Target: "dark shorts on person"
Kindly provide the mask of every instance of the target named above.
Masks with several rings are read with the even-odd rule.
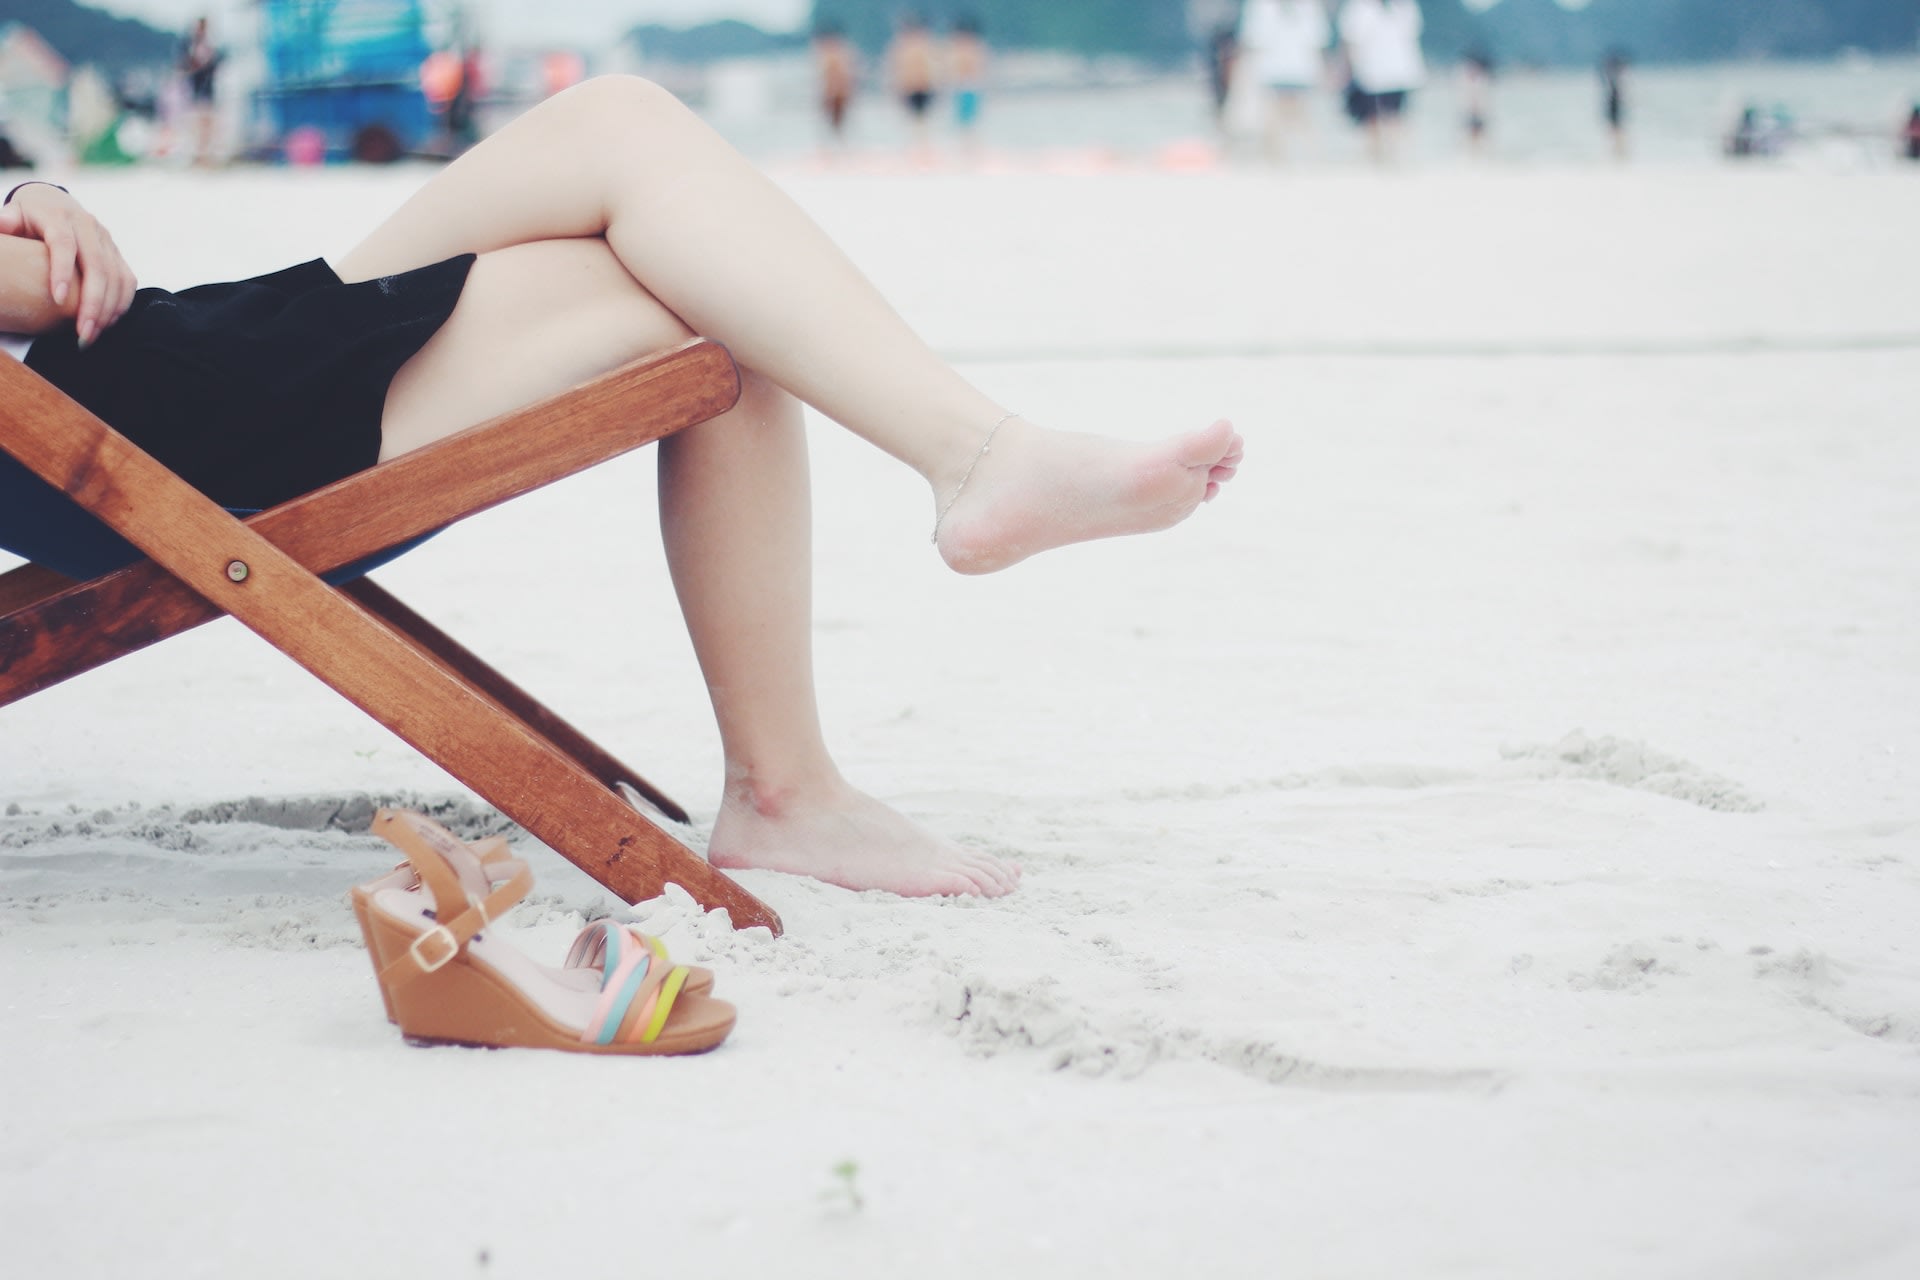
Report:
[[[922,90],[905,93],[904,100],[909,112],[917,118],[926,116],[931,106],[934,98],[932,91]]]
[[[250,511],[271,507],[377,463],[385,398],[394,375],[452,315],[475,257],[468,254],[388,277],[347,285],[320,259],[251,279],[181,290],[141,289],[127,313],[84,350],[70,325],[42,335],[29,347],[25,364],[222,506]],[[0,513],[0,547],[77,576],[105,571],[93,552],[62,563],[63,536],[47,502],[35,500]],[[0,454],[0,489],[40,484],[11,458]]]
[[[1407,93],[1404,89],[1368,94],[1368,119],[1377,118],[1393,119],[1403,116],[1407,100]]]

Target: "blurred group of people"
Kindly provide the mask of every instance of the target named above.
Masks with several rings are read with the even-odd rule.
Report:
[[[932,122],[943,95],[951,98],[952,123],[967,146],[974,143],[986,85],[989,57],[983,24],[976,17],[962,16],[943,35],[936,33],[923,16],[910,11],[901,17],[884,56],[883,74],[887,88],[909,120],[916,149],[924,151],[932,146]],[[838,23],[824,22],[815,28],[813,43],[820,88],[820,103],[831,141],[844,144],[849,113],[862,84],[863,70],[859,53]]]
[[[1242,95],[1256,115],[1269,158],[1282,159],[1307,127],[1309,95],[1331,85],[1342,94],[1345,113],[1367,131],[1370,151],[1376,160],[1390,160],[1399,150],[1409,96],[1427,82],[1427,68],[1421,44],[1425,21],[1417,0],[1335,0],[1337,7],[1330,10],[1326,0],[1245,0],[1237,26],[1221,30],[1213,43],[1213,79],[1216,110],[1224,122],[1233,95]]]
[[[1217,30],[1209,54],[1216,115],[1225,128],[1234,103],[1239,102],[1261,136],[1269,159],[1283,160],[1308,128],[1310,95],[1325,88],[1338,93],[1345,116],[1366,130],[1370,154],[1377,162],[1395,160],[1404,146],[1404,124],[1411,96],[1428,82],[1428,69],[1422,47],[1424,19],[1418,0],[1244,0],[1238,23]],[[1471,152],[1483,152],[1490,125],[1494,61],[1484,50],[1466,52],[1459,67],[1462,126]],[[1626,57],[1614,51],[1601,64],[1601,113],[1617,155],[1626,153]]]

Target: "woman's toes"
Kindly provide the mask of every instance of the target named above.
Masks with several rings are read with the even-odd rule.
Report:
[[[980,887],[980,891],[983,896],[996,898],[1007,895],[1013,891],[1013,887],[992,877],[982,876],[977,881]]]
[[[968,865],[973,869],[987,874],[997,881],[1005,883],[1010,886],[1019,880],[1019,871],[1017,867],[1003,859],[990,854],[975,852],[969,852],[966,856]]]
[[[1190,467],[1215,464],[1227,456],[1237,435],[1229,421],[1222,419],[1201,430],[1194,432],[1180,441],[1178,452],[1183,464]]]
[[[955,873],[939,877],[936,882],[938,887],[932,890],[933,896],[989,896],[983,886],[970,876],[962,873]]]
[[[972,869],[973,877],[993,896],[999,896],[1013,891],[1018,882],[1018,874],[1010,872],[1006,866],[995,861],[975,863]]]

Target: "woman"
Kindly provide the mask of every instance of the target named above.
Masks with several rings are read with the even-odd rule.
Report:
[[[1377,163],[1398,159],[1408,95],[1426,82],[1426,67],[1422,50],[1423,17],[1417,0],[1346,0],[1337,24],[1355,86],[1361,91],[1360,112],[1367,128],[1370,154]]]
[[[909,12],[902,16],[895,36],[887,51],[887,62],[894,90],[906,109],[911,124],[915,149],[924,159],[931,142],[930,113],[936,95],[938,55],[931,32],[919,13]]]
[[[1008,893],[1019,868],[930,833],[845,782],[825,749],[815,704],[810,655],[809,496],[802,401],[915,469],[930,485],[936,548],[955,571],[985,574],[1064,543],[1167,528],[1185,518],[1235,473],[1242,441],[1226,422],[1149,446],[1048,430],[1011,414],[939,360],[798,207],[669,94],[644,80],[594,79],[537,107],[440,172],[331,271],[321,262],[235,285],[140,293],[107,232],[69,196],[47,184],[19,188],[0,216],[0,332],[39,334],[27,361],[147,449],[229,506],[264,505],[421,446],[698,333],[725,343],[742,368],[743,395],[729,414],[661,442],[661,515],[669,565],[720,727],[727,776],[708,854],[722,868],[767,868],[910,895]],[[204,420],[233,424],[225,434],[190,430]],[[276,424],[273,439],[244,434],[261,421]],[[303,412],[314,396],[332,397],[325,414]]]
[[[194,164],[205,166],[213,163],[213,138],[216,119],[216,78],[223,60],[222,54],[212,40],[209,19],[201,16],[181,45],[178,64],[186,83],[189,104],[188,113],[194,132]]]
[[[1269,160],[1284,160],[1288,139],[1306,128],[1308,95],[1325,79],[1325,55],[1333,34],[1321,0],[1251,0],[1243,12],[1239,34],[1240,46],[1267,100],[1265,143]]]

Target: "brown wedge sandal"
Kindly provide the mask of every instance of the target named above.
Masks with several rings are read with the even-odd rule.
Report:
[[[704,1052],[723,1042],[735,1023],[734,1007],[689,989],[691,969],[670,964],[660,943],[607,919],[594,923],[576,941],[567,968],[557,970],[534,964],[497,934],[494,921],[529,892],[533,880],[525,864],[483,841],[487,860],[435,823],[417,814],[382,809],[372,828],[406,854],[419,887],[412,887],[397,872],[356,890],[354,898],[390,1017],[410,1041],[501,1047],[540,1047],[576,1052],[660,1055]]]
[[[371,903],[377,894],[394,890],[424,894],[423,883],[410,862],[403,860],[385,875],[349,890],[351,905],[368,948],[376,977],[396,958],[382,951],[370,918]],[[464,844],[472,859],[461,859],[455,870],[470,898],[483,897],[513,874],[502,865],[513,861],[507,837],[497,835]],[[562,967],[541,966],[555,981],[598,992],[605,945],[601,920],[580,931]],[[692,995],[709,995],[717,984],[713,970],[691,964],[683,992]],[[631,939],[656,951],[663,962],[668,958],[663,942],[627,925]],[[389,1022],[397,1022],[383,984],[382,996]],[[431,899],[423,896],[422,906],[432,908]]]

